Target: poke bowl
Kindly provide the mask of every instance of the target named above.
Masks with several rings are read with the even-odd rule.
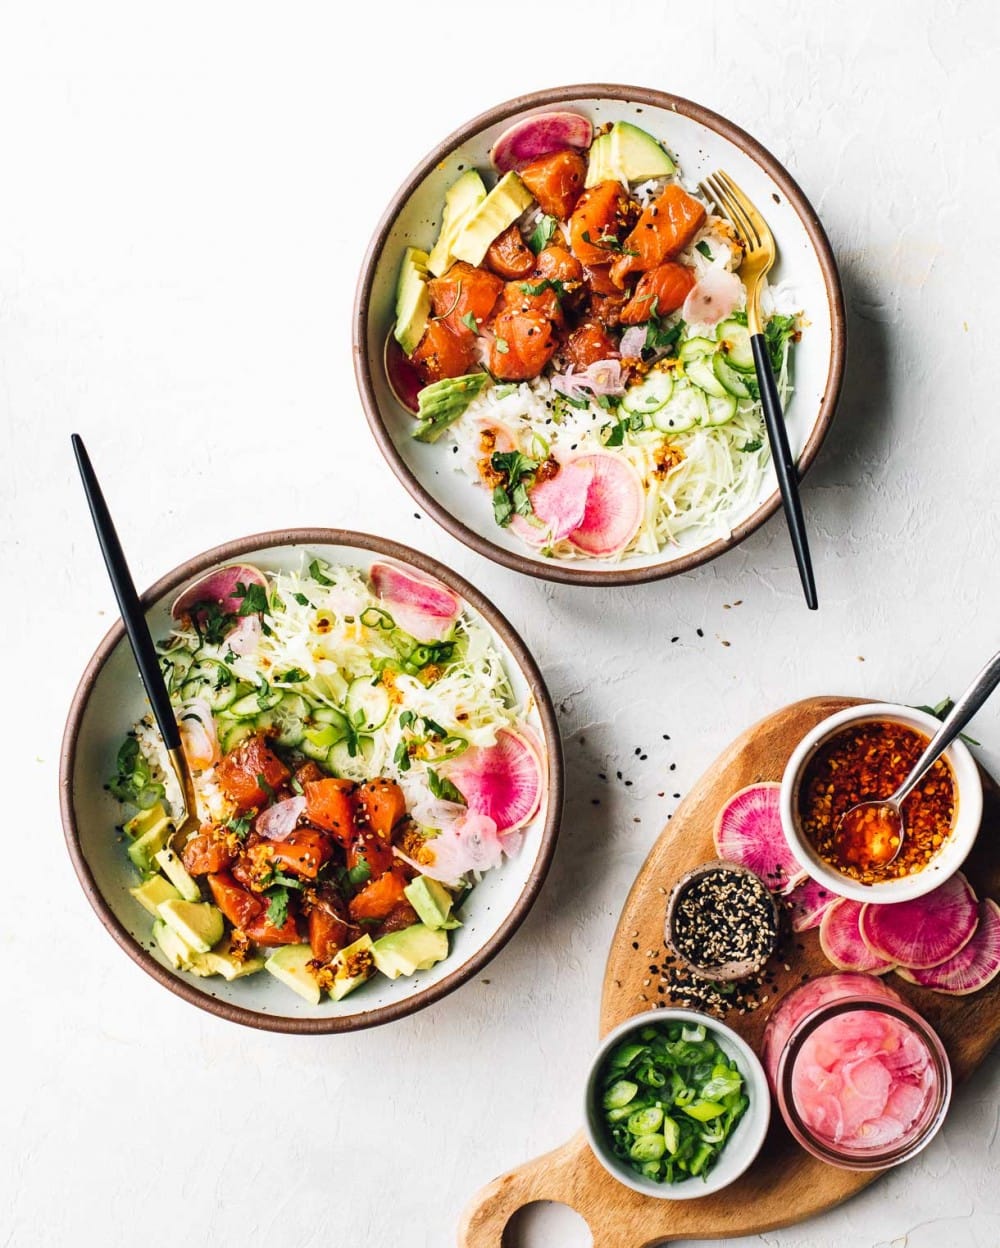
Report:
[[[106,635],[86,668],[69,710],[60,765],[61,812],[70,856],[86,895],[110,935],[142,969],[181,998],[227,1020],[276,1032],[342,1032],[393,1021],[435,1002],[482,969],[521,924],[542,886],[555,846],[562,803],[562,753],[553,708],[537,666],[511,625],[475,587],[426,556],[385,539],[343,530],[297,529],[254,535],[207,551],[165,575],[142,596],[197,795],[199,831],[177,838],[183,798],[165,755],[120,620]]]
[[[811,465],[830,426],[842,380],[846,343],[843,298],[835,262],[820,221],[792,178],[761,145],[731,122],[687,100],[643,88],[591,84],[546,90],[508,101],[469,121],[435,148],[401,185],[376,230],[361,271],[354,314],[355,370],[369,425],[389,465],[417,502],[452,534],[490,559],[542,579],[591,585],[643,582],[687,571],[725,552],[761,525],[780,505],[750,352],[739,239],[698,184],[721,167],[766,215],[779,253],[763,299],[768,345],[800,474]]]

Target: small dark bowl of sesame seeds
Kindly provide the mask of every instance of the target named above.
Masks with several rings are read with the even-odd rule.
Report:
[[[761,879],[746,867],[731,861],[716,859],[704,863],[684,874],[675,884],[668,898],[665,923],[665,939],[672,951],[698,974],[714,981],[735,981],[759,972],[776,948],[779,931],[779,914],[773,895]]]

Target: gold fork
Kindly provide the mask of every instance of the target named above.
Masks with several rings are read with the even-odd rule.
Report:
[[[734,228],[743,246],[745,256],[739,270],[747,290],[747,320],[757,379],[771,451],[799,573],[809,609],[816,610],[818,603],[798,485],[798,472],[789,444],[779,396],[771,365],[760,307],[760,299],[764,280],[775,262],[777,251],[772,233],[764,218],[746,195],[721,168],[699,184],[702,193]]]

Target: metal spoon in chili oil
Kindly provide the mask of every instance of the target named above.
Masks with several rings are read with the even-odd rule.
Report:
[[[906,833],[901,804],[990,696],[1000,682],[1000,651],[985,666],[945,719],[904,781],[890,797],[857,804],[846,811],[839,821],[834,836],[834,848],[842,860],[858,866],[884,867],[893,862],[900,852]]]

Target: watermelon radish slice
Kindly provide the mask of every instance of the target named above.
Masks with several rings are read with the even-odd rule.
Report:
[[[571,463],[578,468],[592,473],[582,520],[569,536],[570,543],[583,552],[596,557],[611,555],[624,549],[634,538],[642,521],[645,499],[642,478],[627,459],[611,452],[593,452],[576,457]]]
[[[859,918],[860,935],[871,952],[881,958],[912,970],[934,967],[954,957],[972,939],[979,921],[979,909],[975,894],[965,876],[959,871],[936,889],[914,900],[891,904],[866,904]]]
[[[818,927],[827,909],[839,899],[826,887],[813,879],[807,879],[796,885],[787,895],[791,917],[791,925],[794,932],[802,932]]]
[[[780,783],[766,782],[749,786],[733,795],[720,811],[714,832],[715,849],[719,857],[735,861],[752,870],[773,892],[786,893],[805,876],[788,847],[781,825],[779,805]]]
[[[494,821],[500,835],[519,829],[532,819],[539,808],[543,789],[543,769],[533,747],[520,733],[507,729],[500,729],[494,745],[485,747],[475,746],[440,768],[465,798],[469,811],[489,817]]]
[[[820,926],[820,945],[827,959],[839,970],[864,972],[880,975],[893,969],[893,964],[873,953],[862,940],[859,928],[859,919],[863,904],[847,899],[838,899],[825,910]]]
[[[424,384],[416,367],[404,352],[390,330],[384,349],[384,365],[386,378],[391,392],[401,406],[415,415],[419,412],[419,393]]]
[[[375,562],[370,569],[370,578],[376,594],[384,604],[398,626],[417,640],[424,643],[440,640],[450,632],[461,610],[461,601],[455,593],[435,579],[398,564],[387,562]]]
[[[934,967],[922,969],[899,968],[900,975],[909,982],[950,995],[967,995],[985,987],[1000,971],[1000,908],[993,899],[984,899],[979,905],[979,923],[971,940],[955,955]]]
[[[542,546],[565,539],[583,523],[588,501],[588,491],[595,475],[592,468],[575,461],[563,465],[556,475],[534,486],[529,493],[533,517],[524,517],[516,513],[512,518],[511,529],[531,545]]]
[[[688,294],[683,305],[682,316],[687,323],[701,325],[717,325],[720,321],[731,317],[743,292],[743,285],[738,275],[718,265],[713,265],[702,276]]]
[[[242,596],[237,595],[237,585],[257,585],[266,590],[267,582],[263,573],[253,565],[243,564],[232,564],[214,570],[200,577],[183,591],[174,601],[171,607],[171,617],[180,620],[190,615],[194,608],[208,604],[216,605],[226,614],[237,614],[242,604]]]
[[[537,158],[569,147],[583,150],[590,146],[593,133],[591,122],[585,117],[577,113],[558,111],[540,114],[519,120],[502,133],[491,150],[491,162],[500,174],[517,169]]]

